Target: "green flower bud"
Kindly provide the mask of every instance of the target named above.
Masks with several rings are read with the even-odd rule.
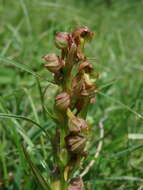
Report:
[[[55,72],[54,73],[60,70],[60,69],[64,64],[65,63],[61,60],[60,59],[56,54],[52,53],[51,54],[47,54],[47,55],[43,57],[44,59],[47,63],[46,65],[45,63],[45,67],[51,72]]]
[[[62,110],[66,110],[70,105],[70,97],[68,93],[64,92],[62,93],[61,93],[58,95],[57,96],[55,100],[55,104],[57,109]]]
[[[55,43],[58,48],[61,49],[67,48],[69,44],[69,33],[65,32],[60,32],[56,33],[55,39]]]
[[[81,153],[85,152],[84,151],[85,146],[86,144],[86,140],[87,142],[86,138],[80,135],[77,135],[71,134],[67,136],[66,135],[65,140],[66,146],[68,151],[76,154]]]

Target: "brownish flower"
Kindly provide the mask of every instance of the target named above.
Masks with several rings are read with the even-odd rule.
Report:
[[[83,153],[84,151],[85,146],[86,144],[86,140],[87,142],[86,138],[80,135],[69,134],[69,135],[65,137],[65,141],[66,145],[68,151],[76,154]]]
[[[72,34],[73,37],[76,43],[79,44],[80,42],[80,38],[82,38],[87,39],[87,40],[92,38],[94,34],[95,33],[91,31],[88,27],[84,26],[80,27],[77,28],[77,30],[76,28]]]
[[[69,130],[70,132],[74,134],[76,134],[80,132],[87,132],[89,128],[85,120],[81,118],[76,117],[72,117],[74,118],[69,119],[69,124],[68,122]]]
[[[64,64],[64,62],[54,53],[50,53],[52,54],[48,54],[43,57],[43,58],[47,63],[46,65],[45,63],[45,67],[51,72],[55,72],[54,73],[60,70],[60,69]]]
[[[58,95],[57,96],[55,100],[55,104],[57,109],[62,110],[66,110],[70,105],[70,95],[68,93],[64,92],[62,93],[61,93]]]
[[[83,48],[84,48],[85,41],[89,40],[93,37],[94,33],[92,32],[91,31],[88,27],[82,26],[83,27],[78,27],[77,30],[76,28],[72,34],[73,39],[75,42],[77,46],[77,53],[76,51],[77,60],[84,60],[82,61],[86,60],[86,58],[83,52]]]
[[[75,95],[75,98],[79,96],[82,89],[82,85],[84,81],[84,80],[81,73],[80,72],[73,78],[72,83],[72,92],[74,97]]]
[[[84,77],[83,75],[84,81],[82,85],[82,88],[81,95],[86,96],[90,96],[94,94],[96,89],[95,85],[94,84],[94,80],[90,78],[90,76],[88,74],[84,73]]]
[[[57,33],[56,34],[55,39],[55,43],[58,48],[61,49],[67,48],[69,44],[69,40],[71,40],[69,38],[70,34],[66,32],[59,32]]]
[[[68,190],[83,190],[84,188],[83,182],[81,178],[77,177],[72,179],[71,179],[70,183],[69,188]]]
[[[83,71],[88,72],[89,72],[93,70],[93,68],[92,64],[86,61],[84,62],[82,62],[79,66],[79,71],[85,70]]]

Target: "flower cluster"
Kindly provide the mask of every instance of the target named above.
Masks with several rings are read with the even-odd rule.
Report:
[[[54,107],[57,119],[57,125],[55,139],[57,134],[57,130],[60,137],[56,146],[60,148],[58,148],[55,156],[56,158],[55,164],[59,171],[59,175],[63,175],[62,180],[63,178],[66,184],[69,180],[73,181],[74,177],[74,172],[80,164],[81,159],[86,155],[85,149],[87,138],[90,128],[86,121],[86,116],[88,109],[89,103],[94,101],[94,95],[96,91],[95,81],[93,71],[93,65],[88,61],[89,59],[85,56],[83,52],[85,45],[87,41],[91,40],[94,34],[88,27],[83,26],[75,29],[72,33],[62,32],[56,33],[55,38],[55,44],[57,48],[61,50],[61,54],[57,55],[53,53],[46,55],[43,58],[46,63],[45,68],[52,73],[54,77],[54,81],[59,87],[58,93],[55,98],[55,103]],[[72,189],[72,183],[70,183],[69,188]]]

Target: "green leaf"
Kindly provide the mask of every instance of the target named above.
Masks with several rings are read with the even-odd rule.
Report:
[[[27,72],[31,74],[36,78],[37,78],[41,79],[41,78],[38,74],[33,71],[32,70],[32,69],[27,66],[27,65],[19,63],[15,61],[10,59],[10,58],[5,57],[1,55],[0,56],[0,61],[5,63],[13,65],[22,70]],[[42,78],[42,80],[46,81],[54,85],[55,85],[55,83],[44,78]]]
[[[4,62],[8,64],[11,64],[22,70],[23,70],[35,76],[36,78],[38,75],[30,69],[27,65],[21,64],[15,61],[0,55],[0,61]]]
[[[11,118],[22,119],[32,123],[33,124],[37,126],[46,134],[47,134],[46,130],[39,124],[36,122],[24,116],[10,114],[2,113],[0,113],[0,117],[3,118]]]
[[[36,122],[39,123],[40,122],[39,119],[37,111],[34,103],[30,93],[25,87],[24,90],[28,97],[29,101],[30,104],[33,111]]]
[[[48,183],[40,173],[39,169],[35,166],[30,157],[27,151],[26,152],[26,148],[22,145],[23,150],[25,157],[34,176],[37,180],[38,184],[42,187],[43,190],[51,190],[51,189]]]
[[[118,157],[123,156],[129,152],[132,152],[139,149],[143,148],[143,144],[139,144],[139,145],[132,146],[122,151],[116,153],[110,156],[110,160],[112,157],[116,157],[114,158]]]
[[[143,115],[142,115],[129,107],[129,106],[117,100],[110,96],[108,96],[108,95],[101,92],[98,92],[98,94],[99,94],[107,98],[108,98],[114,102],[120,105],[124,108],[129,111],[135,115],[139,118],[143,120]]]
[[[13,118],[12,121],[15,125],[18,132],[22,137],[27,144],[31,147],[34,147],[34,145],[30,138],[29,138],[27,134],[26,136],[26,134],[22,127],[17,121],[17,120]]]

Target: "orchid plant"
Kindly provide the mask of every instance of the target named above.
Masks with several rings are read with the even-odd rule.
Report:
[[[86,42],[90,41],[94,34],[88,27],[83,26],[77,28],[71,33],[64,32],[60,32],[56,33],[55,38],[55,45],[61,52],[59,56],[54,53],[50,53],[42,57],[45,62],[45,68],[53,74],[53,81],[58,87],[57,94],[56,92],[54,107],[53,106],[54,114],[53,119],[56,125],[55,128],[55,134],[51,138],[53,162],[53,168],[50,177],[50,182],[47,189],[52,190],[84,190],[85,186],[82,179],[83,175],[80,175],[80,171],[84,171],[82,165],[85,159],[88,155],[86,145],[89,140],[89,136],[91,129],[89,125],[86,120],[88,109],[89,104],[95,102],[95,98],[94,97],[97,90],[95,83],[98,74],[94,72],[93,66],[89,60],[91,60],[84,55],[84,50]],[[39,176],[38,179],[43,180],[41,176]],[[24,155],[27,155],[26,151]]]
[[[87,41],[91,40],[94,34],[88,27],[83,26],[78,28],[77,28],[71,33],[64,32],[60,32],[56,33],[55,38],[55,44],[57,48],[61,50],[61,54],[57,55],[53,53],[46,55],[42,58],[46,61],[45,68],[53,74],[54,79],[54,83],[58,85],[59,89],[57,94],[55,98],[54,110],[56,114],[55,123],[56,121],[55,136],[53,139],[53,155],[54,159],[53,168],[51,187],[52,190],[83,190],[84,188],[82,178],[75,174],[77,170],[82,167],[82,163],[84,159],[88,154],[86,150],[86,145],[89,133],[90,133],[90,127],[86,121],[86,118],[89,104],[94,102],[95,100],[94,96],[96,91],[95,80],[96,76],[97,76],[94,72],[93,65],[90,63],[88,58],[83,53],[85,45]]]

